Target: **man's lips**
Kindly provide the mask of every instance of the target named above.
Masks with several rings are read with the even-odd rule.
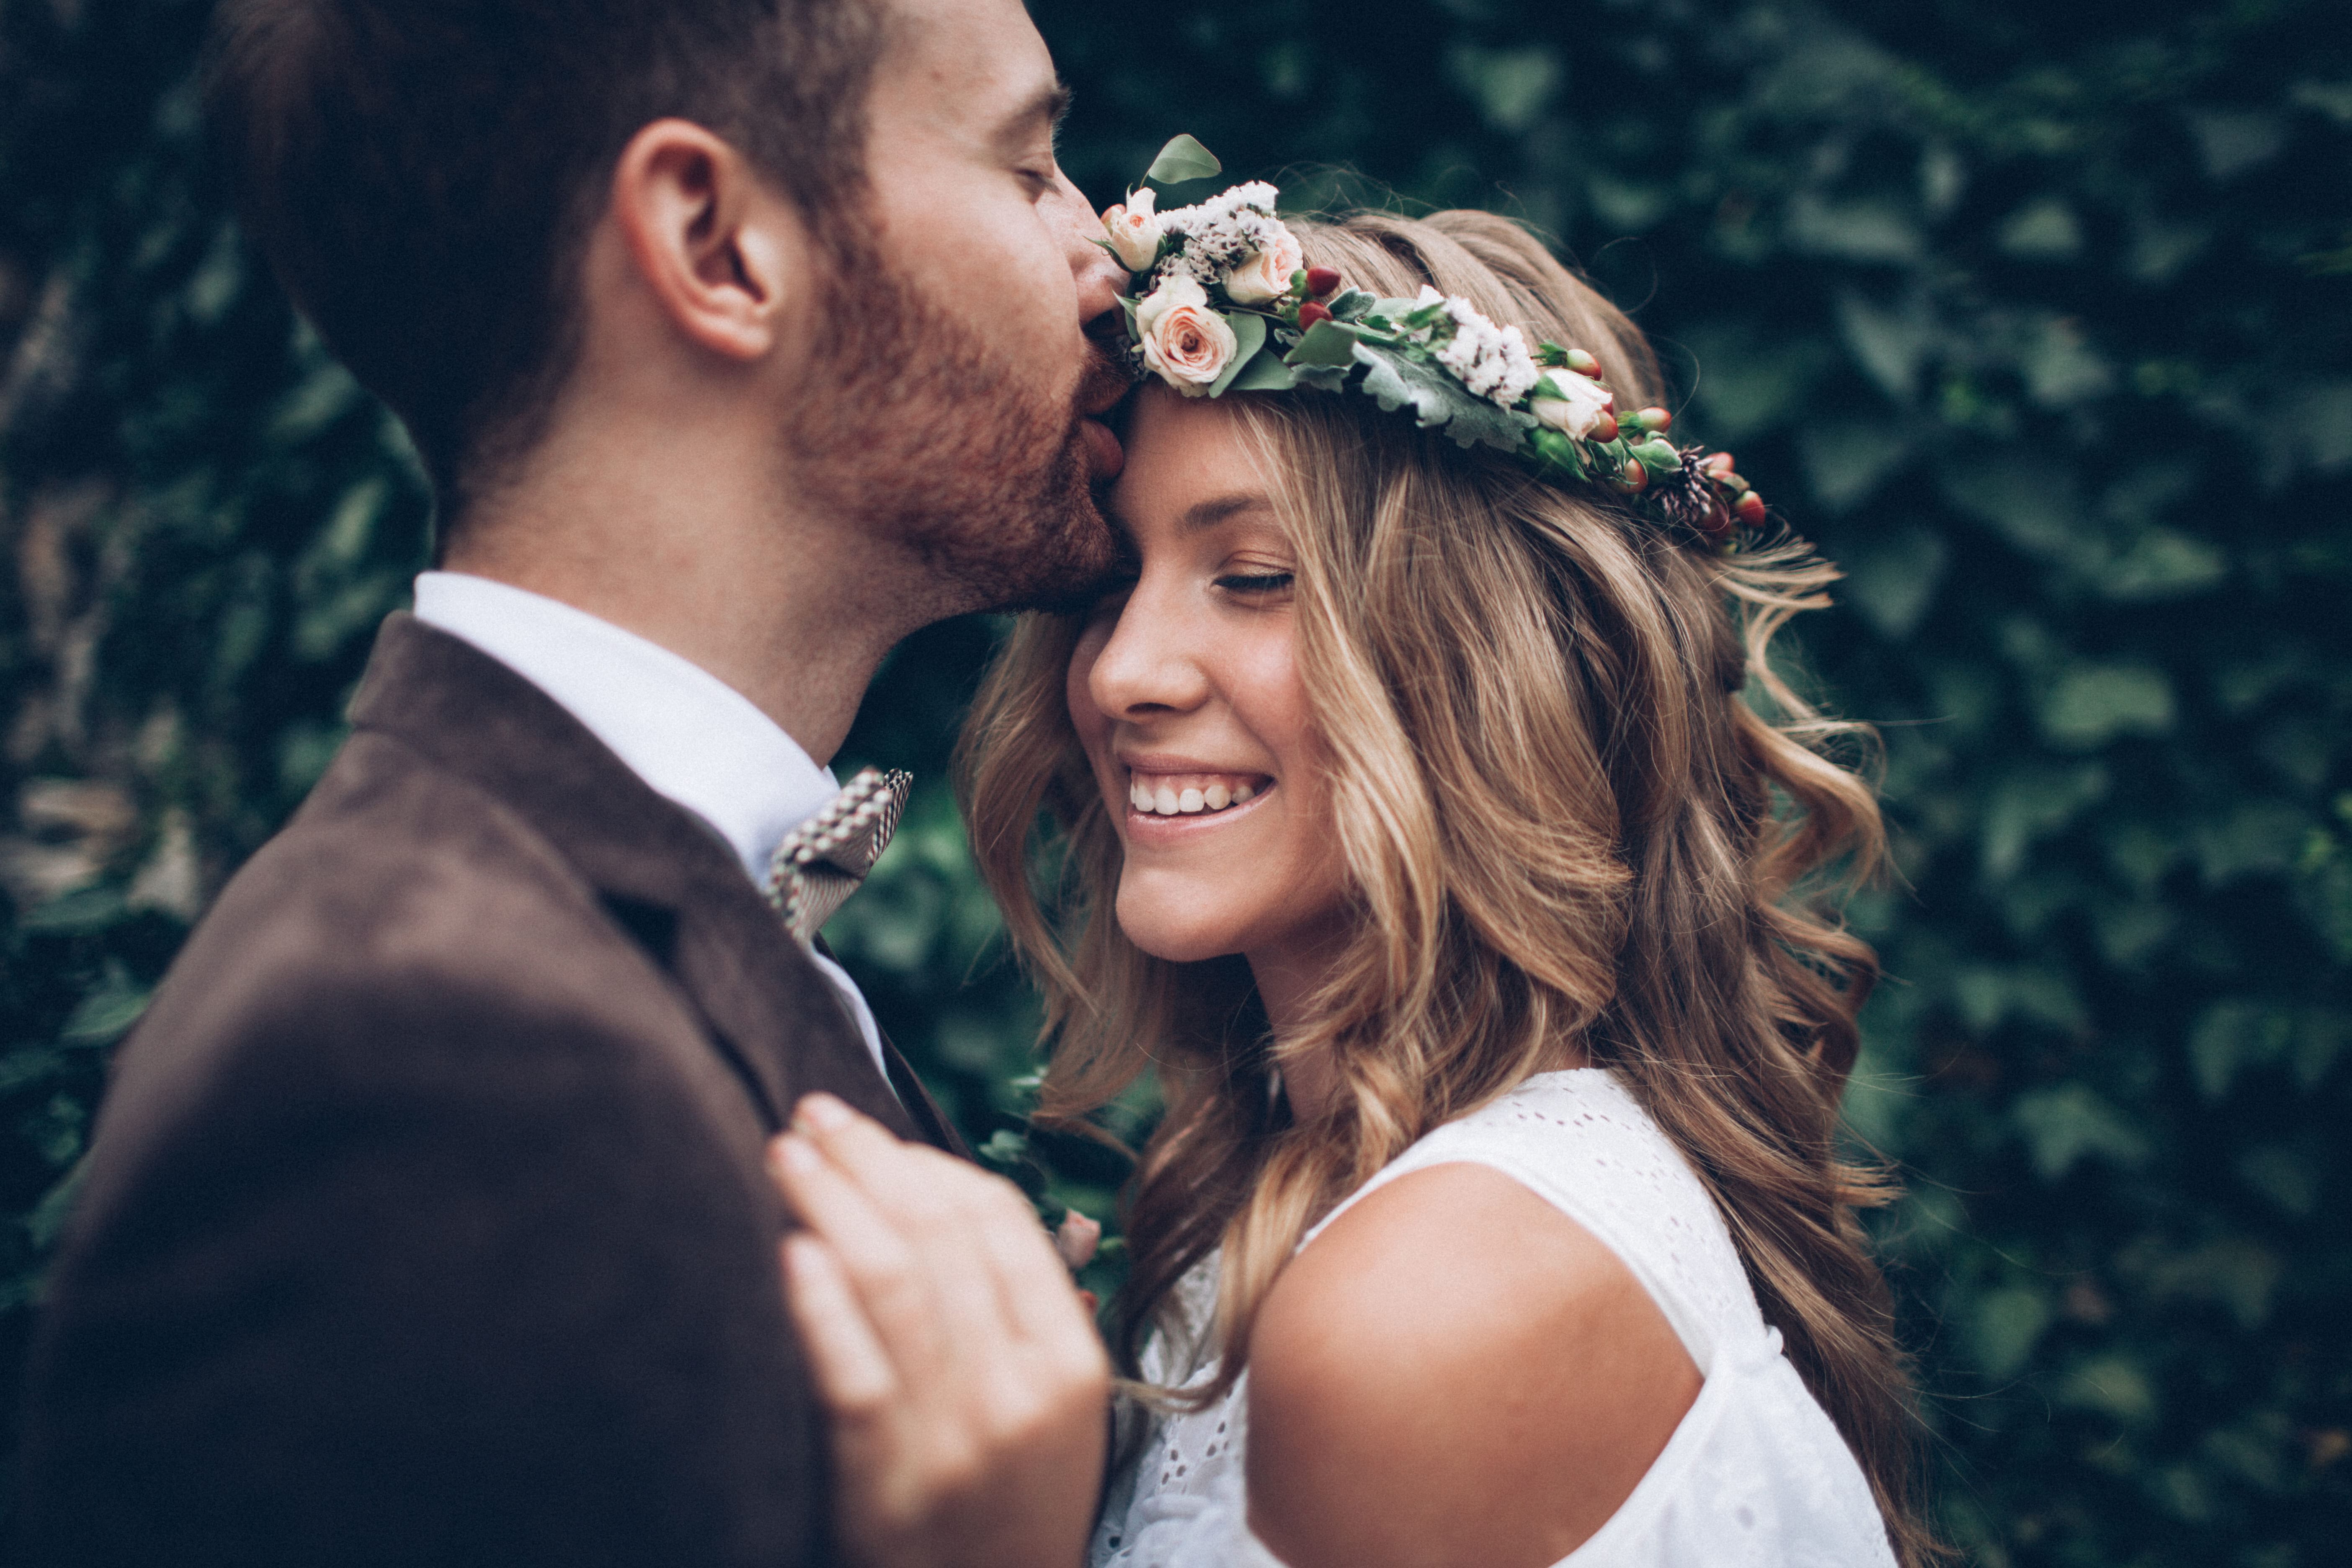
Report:
[[[1094,481],[1099,483],[1114,479],[1124,468],[1124,451],[1118,440],[1107,425],[1097,419],[1088,417],[1080,420],[1080,426],[1086,446]]]
[[[1105,483],[1117,477],[1125,467],[1122,445],[1103,421],[1129,394],[1134,378],[1124,358],[1126,332],[1123,321],[1116,311],[1107,312],[1087,324],[1087,357],[1075,400],[1096,483]]]

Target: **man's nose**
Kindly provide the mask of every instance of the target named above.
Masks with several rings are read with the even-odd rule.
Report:
[[[1118,297],[1128,282],[1129,274],[1098,241],[1105,236],[1100,218],[1069,177],[1057,170],[1055,200],[1063,229],[1066,249],[1077,287],[1081,321],[1089,321],[1116,308]]]

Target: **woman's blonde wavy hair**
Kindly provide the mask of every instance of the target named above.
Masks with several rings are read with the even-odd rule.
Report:
[[[1068,720],[1065,679],[1082,616],[1028,616],[984,680],[958,761],[971,842],[1019,952],[1043,988],[1052,1051],[1040,1113],[1073,1125],[1156,1068],[1168,1108],[1132,1186],[1127,1223],[1132,1262],[1117,1347],[1129,1371],[1181,1276],[1220,1244],[1224,1251],[1213,1341],[1224,1353],[1213,1399],[1246,1365],[1254,1316],[1308,1226],[1422,1135],[1507,1091],[1575,1047],[1621,1077],[1709,1187],[1789,1356],[1859,1457],[1906,1563],[1937,1554],[1916,1501],[1910,1387],[1884,1284],[1853,1212],[1887,1197],[1884,1176],[1840,1158],[1837,1108],[1858,1047],[1855,1013],[1878,973],[1872,950],[1791,897],[1832,870],[1869,873],[1885,853],[1873,791],[1822,748],[1855,729],[1817,716],[1767,663],[1770,638],[1796,611],[1820,606],[1836,571],[1796,539],[1712,555],[1600,494],[1541,482],[1496,453],[1467,454],[1363,396],[1234,395],[1297,556],[1297,656],[1329,770],[1330,824],[1360,916],[1303,1028],[1274,1039],[1239,957],[1177,966],[1139,952],[1110,919],[1123,859],[1117,834]],[[1412,296],[1425,281],[1528,334],[1595,352],[1623,407],[1658,401],[1661,378],[1639,330],[1518,226],[1491,215],[1452,211],[1417,221],[1376,213],[1296,227],[1309,259],[1378,294]],[[1300,1123],[1270,1088],[1283,1060],[1321,1050],[1336,1064],[1328,1110]],[[1042,905],[1033,868],[1060,863]]]

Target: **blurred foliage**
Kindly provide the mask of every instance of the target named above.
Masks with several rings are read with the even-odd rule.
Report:
[[[2352,584],[2352,33],[2339,1],[1402,0],[1356,13],[1298,0],[1173,0],[1155,13],[1037,0],[1034,11],[1078,93],[1066,161],[1100,201],[1180,128],[1308,205],[1390,189],[1409,205],[1493,205],[1547,230],[1653,332],[1700,434],[1851,568],[1841,608],[1801,632],[1811,678],[1842,710],[1881,724],[1903,881],[1855,911],[1891,963],[1850,1108],[1858,1134],[1904,1163],[1913,1193],[1880,1226],[1930,1391],[1948,1528],[1983,1563],[2315,1565],[2341,1559],[2352,1491],[2352,1243],[2345,1217],[2352,994],[2352,656],[2343,604]],[[0,1377],[13,1382],[44,1250],[65,1207],[106,1058],[212,888],[296,805],[330,754],[373,627],[424,557],[426,505],[396,429],[299,329],[236,237],[198,149],[188,71],[207,7],[198,0],[0,0],[0,506],[15,570],[1,574]],[[1003,964],[944,788],[945,746],[995,628],[967,620],[912,638],[886,668],[846,755],[918,766],[924,781],[898,847],[831,931],[885,1020],[1001,1164],[1104,1214],[1122,1167],[1091,1144],[1021,1134],[1034,1005]]]

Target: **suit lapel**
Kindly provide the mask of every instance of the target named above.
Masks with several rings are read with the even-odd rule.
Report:
[[[968,1161],[975,1158],[971,1148],[887,1034],[881,1039],[888,1082],[925,1141]]]
[[[819,1089],[835,1094],[903,1136],[940,1142],[884,1083],[834,986],[786,932],[728,848],[689,813],[653,791],[576,720],[529,680],[472,646],[399,612],[385,621],[351,713],[354,727],[383,732],[494,795],[531,825],[579,874],[606,910],[666,970],[740,1075],[769,1129],[781,1130],[800,1096]],[[933,1126],[953,1135],[930,1106]]]
[[[887,1032],[878,1030],[884,1071],[893,1091],[923,1140],[969,1161],[974,1157],[968,1144]],[[839,957],[820,933],[812,943],[815,951],[830,961],[839,963]]]

